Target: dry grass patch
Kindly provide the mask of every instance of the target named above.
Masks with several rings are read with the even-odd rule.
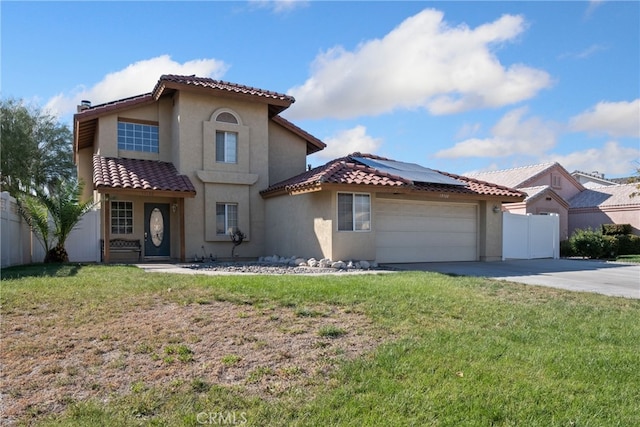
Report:
[[[320,306],[305,308],[319,316],[303,316],[292,307],[260,307],[223,301],[203,301],[186,304],[164,300],[143,295],[120,305],[114,302],[115,312],[97,306],[94,311],[61,305],[32,306],[29,310],[8,312],[3,316],[0,355],[4,365],[2,371],[2,411],[6,419],[16,421],[62,412],[70,403],[95,399],[106,402],[113,396],[159,387],[172,387],[179,383],[196,384],[203,390],[212,385],[240,386],[250,393],[266,398],[280,395],[297,387],[322,381],[340,360],[354,358],[378,346],[382,338],[365,316],[336,307]],[[344,334],[321,334],[323,330],[341,330]],[[82,310],[82,321],[78,320],[78,310]]]

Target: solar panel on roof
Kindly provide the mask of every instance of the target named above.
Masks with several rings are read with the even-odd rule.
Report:
[[[353,157],[354,160],[379,171],[400,177],[415,182],[465,186],[465,183],[442,174],[436,171],[417,164],[388,160],[382,160],[359,157]]]

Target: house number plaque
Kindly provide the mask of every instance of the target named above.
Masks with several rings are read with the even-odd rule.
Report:
[[[162,244],[164,231],[164,225],[163,216],[161,212],[158,208],[154,208],[150,216],[150,225],[151,239],[153,244],[158,247]]]

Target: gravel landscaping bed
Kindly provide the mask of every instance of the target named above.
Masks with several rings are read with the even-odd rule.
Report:
[[[278,275],[291,274],[342,274],[385,271],[391,271],[391,269],[378,266],[374,268],[338,268],[324,267],[293,266],[285,264],[277,264],[265,262],[207,262],[203,263],[196,263],[185,265],[184,267],[195,270],[199,270],[226,273],[270,274]]]

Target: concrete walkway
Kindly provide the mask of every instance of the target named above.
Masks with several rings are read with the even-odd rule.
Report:
[[[456,262],[432,263],[391,264],[395,269],[404,270],[432,271],[449,274],[485,277],[533,285],[538,285],[583,292],[592,292],[606,295],[640,299],[640,265],[608,262],[595,260],[557,259],[536,259],[534,260],[510,260],[499,262]]]

